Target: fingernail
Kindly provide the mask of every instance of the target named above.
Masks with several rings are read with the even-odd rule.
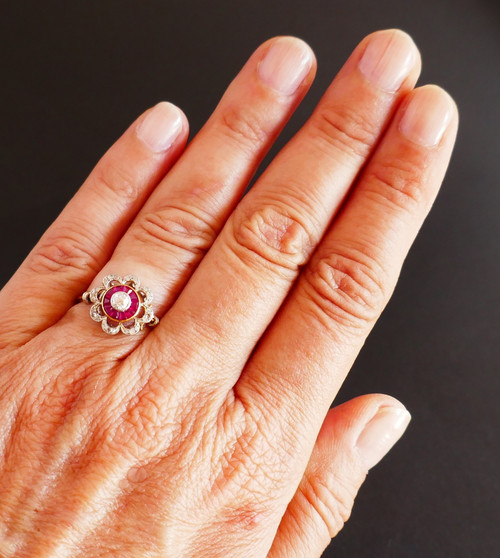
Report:
[[[291,95],[296,91],[309,72],[313,62],[313,56],[309,47],[301,40],[290,37],[284,37],[275,41],[258,66],[258,72],[261,80],[267,85],[278,92],[285,95]]]
[[[137,128],[137,136],[146,146],[150,150],[158,153],[167,150],[172,144],[182,128],[182,119],[180,110],[172,104],[167,102],[161,102],[150,110]]]
[[[367,46],[359,62],[359,68],[363,75],[372,83],[383,90],[390,92],[396,92],[410,72],[416,61],[416,48],[411,38],[404,32],[396,30],[394,31],[375,34]]]
[[[400,121],[399,128],[403,135],[413,142],[426,147],[432,147],[439,144],[450,122],[453,112],[453,102],[448,94],[443,90],[436,86],[427,86],[417,90],[407,106]]]
[[[404,432],[411,419],[411,415],[405,408],[401,407],[384,406],[379,408],[377,414],[368,422],[357,440],[356,446],[360,454],[362,460],[367,470],[376,465],[388,452],[399,439]]]

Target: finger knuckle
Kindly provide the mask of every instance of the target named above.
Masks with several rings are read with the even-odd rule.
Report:
[[[338,534],[350,517],[355,498],[357,491],[357,487],[353,484],[335,474],[317,474],[313,475],[305,475],[300,487],[300,492],[304,499],[304,505],[310,513],[311,509],[319,522],[325,526],[328,531],[330,538],[334,538]]]
[[[372,164],[365,177],[365,191],[370,195],[376,197],[390,207],[407,211],[413,211],[415,207],[427,202],[425,195],[425,188],[423,188],[425,167],[420,163],[410,159],[399,158],[391,161],[379,161]]]
[[[303,218],[278,205],[268,205],[255,210],[247,208],[236,212],[232,224],[232,236],[234,247],[240,258],[249,263],[255,263],[269,265],[275,268],[294,271],[306,262],[315,243],[314,225],[305,222]]]
[[[182,207],[168,206],[157,210],[145,213],[138,221],[132,232],[134,240],[138,241],[139,245],[157,245],[161,250],[167,246],[199,256],[206,252],[216,236],[216,232],[208,216],[202,215],[202,212],[186,206]]]
[[[170,438],[167,430],[161,422],[161,418],[166,416],[166,410],[160,406],[153,397],[146,395],[141,395],[133,398],[120,418],[119,423],[113,425],[113,429],[109,429],[108,438],[108,444],[121,449],[136,458],[152,457],[159,448],[168,445]]]
[[[267,133],[263,126],[262,119],[249,108],[247,106],[243,109],[239,107],[227,107],[221,115],[220,126],[223,134],[238,145],[246,149],[254,149],[259,147],[267,140]]]
[[[325,143],[328,151],[334,150],[346,155],[351,159],[355,161],[366,158],[370,151],[377,133],[373,123],[362,111],[358,111],[355,106],[347,105],[325,106],[319,109],[313,120],[313,134],[320,142]]]
[[[312,310],[314,314],[330,327],[334,324],[357,328],[362,328],[376,320],[382,309],[387,296],[382,269],[375,262],[374,258],[359,249],[349,248],[333,252],[326,257],[318,260],[304,275],[308,305]]]
[[[163,363],[160,369],[156,368],[155,359],[149,359],[150,366],[144,376],[142,388],[126,402],[120,416],[114,436],[115,447],[123,446],[135,455],[155,456],[161,447],[180,457],[184,453],[203,455],[207,440],[206,436],[212,425],[213,413],[208,393],[201,387],[197,389],[196,397],[188,399],[180,409],[176,398],[170,390],[166,388]],[[180,388],[183,380],[173,379],[167,386]],[[120,371],[124,376],[130,373],[127,366]]]
[[[257,502],[250,501],[236,506],[228,506],[221,514],[221,521],[224,526],[225,531],[240,533],[254,533],[262,529],[270,515],[267,510]]]
[[[28,260],[27,264],[30,271],[37,274],[74,272],[76,270],[97,273],[100,268],[100,263],[94,253],[95,244],[92,242],[81,233],[69,228],[65,228],[58,231],[56,235],[41,240]]]

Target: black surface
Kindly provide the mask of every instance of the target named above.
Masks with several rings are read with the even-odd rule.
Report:
[[[421,83],[436,82],[450,90],[461,111],[461,126],[455,155],[440,196],[407,261],[393,300],[375,329],[340,394],[339,401],[366,392],[387,392],[403,400],[415,418],[404,440],[371,474],[360,492],[351,521],[325,554],[341,558],[415,557],[498,558],[500,508],[498,428],[500,424],[499,261],[498,254],[500,190],[498,180],[500,101],[500,3],[496,1],[419,0],[411,1],[272,0],[191,2],[157,1],[45,2],[35,0],[11,2],[3,6],[0,28],[2,135],[1,143],[2,203],[0,209],[2,261],[0,283],[5,281],[80,184],[104,150],[139,113],[158,100],[170,100],[184,109],[195,132],[208,116],[231,78],[258,43],[276,34],[295,34],[310,42],[320,63],[317,81],[278,145],[300,125],[355,44],[367,33],[378,28],[399,26],[413,35],[422,52],[424,64]]]

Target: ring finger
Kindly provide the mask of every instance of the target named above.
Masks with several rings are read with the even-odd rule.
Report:
[[[133,273],[140,277],[141,283],[151,288],[154,294],[156,313],[161,315],[165,312],[214,240],[230,212],[239,199],[263,157],[305,93],[313,78],[315,62],[311,49],[298,38],[280,37],[266,42],[256,51],[230,86],[212,116],[156,190],[151,196],[117,247],[111,259],[96,278],[92,286],[98,286],[106,274],[127,275]],[[92,331],[102,338],[103,334],[89,322]]]

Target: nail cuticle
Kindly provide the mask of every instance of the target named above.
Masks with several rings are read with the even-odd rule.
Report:
[[[411,415],[404,407],[386,406],[380,406],[374,416],[366,423],[357,440],[354,446],[367,470],[376,465],[386,454],[403,434],[411,419]]]
[[[153,107],[138,126],[136,132],[137,136],[148,149],[156,153],[160,153],[166,151],[172,146],[182,129],[182,117],[179,109],[170,103],[162,102]]]
[[[296,39],[290,38],[280,38],[269,49],[257,65],[257,73],[261,81],[266,85],[281,95],[290,96],[296,92],[308,74],[312,66],[313,61],[312,52]]]
[[[404,137],[413,143],[429,149],[438,147],[442,141],[451,121],[453,112],[452,101],[446,93],[436,86],[426,86],[418,90],[414,95],[404,109],[398,128]]]
[[[415,46],[407,35],[399,32],[395,32],[390,35],[385,33],[374,36],[365,49],[358,63],[358,67],[362,75],[373,85],[388,93],[394,94],[399,90],[415,65],[417,55]]]

